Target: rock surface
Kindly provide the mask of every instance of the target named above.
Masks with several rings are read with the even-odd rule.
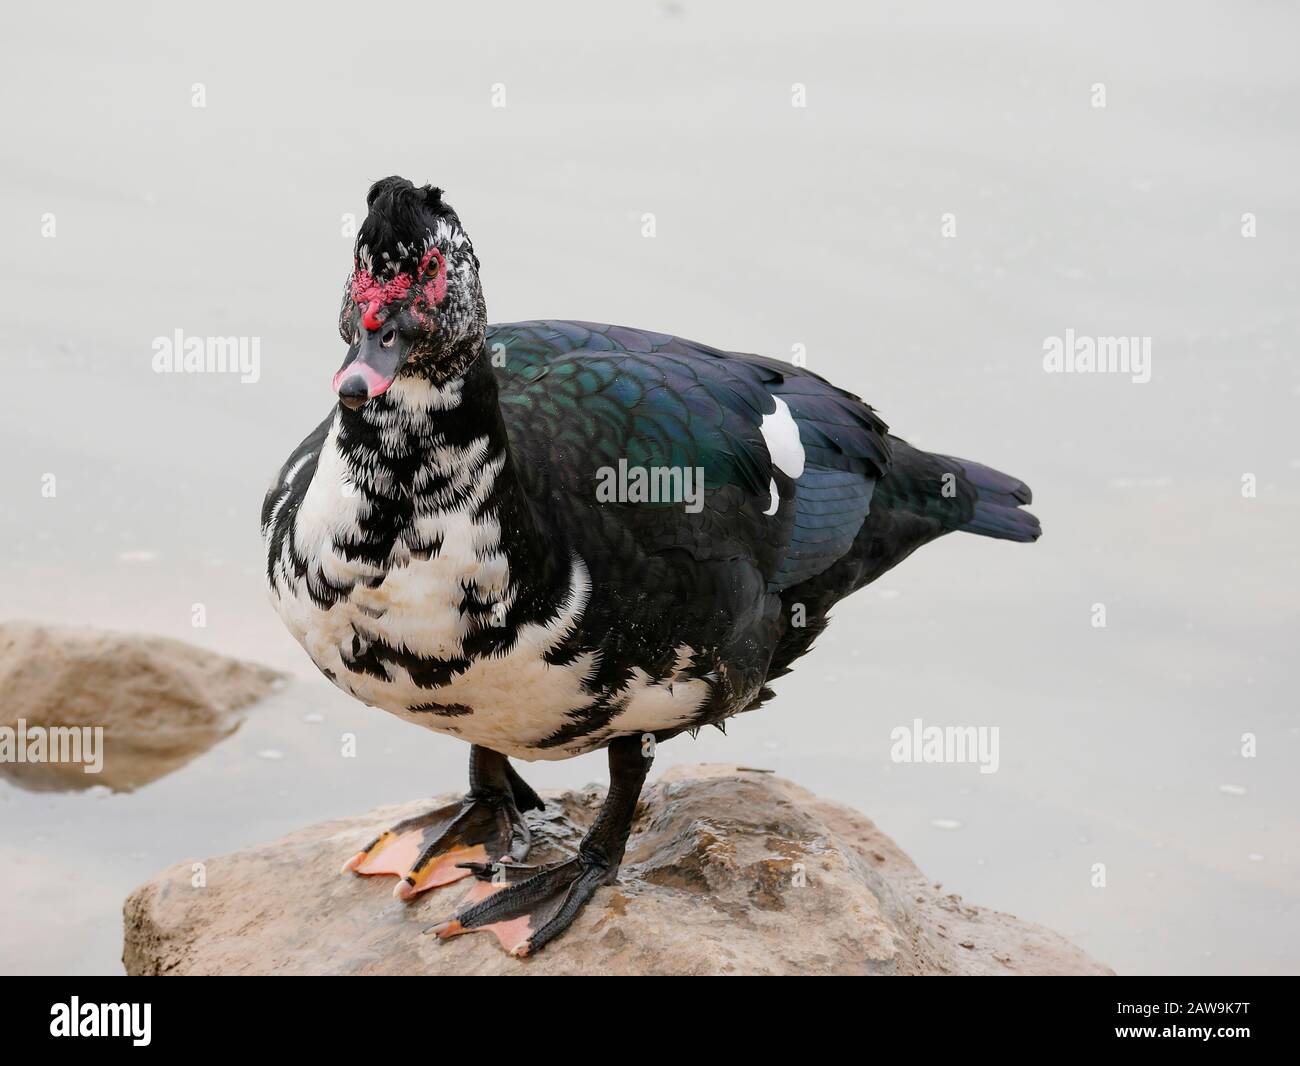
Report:
[[[99,773],[87,773],[81,762],[20,762],[0,760],[0,774],[31,790],[71,790],[103,785],[117,791],[138,788],[179,768],[238,728],[243,708],[270,692],[281,676],[269,668],[232,659],[172,639],[28,622],[0,622],[0,726],[16,733],[60,727],[103,727],[103,765]]]
[[[455,797],[413,803],[309,827],[275,843],[208,860],[197,877],[193,862],[180,862],[134,892],[125,903],[125,965],[129,974],[694,974],[1107,974],[1112,972],[1051,931],[937,891],[893,842],[858,812],[823,800],[771,774],[714,765],[670,769],[645,789],[618,885],[601,888],[566,935],[531,959],[508,958],[490,934],[466,935],[444,942],[423,932],[453,910],[468,881],[434,890],[405,905],[391,896],[395,878],[338,875],[339,864],[393,822]],[[547,810],[530,816],[536,842],[528,861],[541,862],[569,854],[600,804],[600,791],[546,793]]]

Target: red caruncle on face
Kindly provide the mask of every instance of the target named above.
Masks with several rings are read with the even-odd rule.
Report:
[[[445,298],[447,287],[445,265],[442,253],[436,248],[431,248],[422,258],[414,278],[407,272],[400,273],[381,286],[370,272],[356,265],[351,285],[351,299],[362,309],[362,324],[368,330],[378,330],[385,320],[379,316],[381,311],[405,300],[413,286],[418,285],[416,296],[411,305],[412,314],[422,323]]]

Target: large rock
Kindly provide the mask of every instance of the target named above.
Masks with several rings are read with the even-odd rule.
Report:
[[[0,756],[0,774],[31,790],[85,789],[98,784],[117,790],[134,789],[174,771],[234,731],[241,721],[241,710],[266,694],[281,677],[274,670],[219,655],[175,640],[72,627],[12,622],[0,623],[0,744],[28,753],[30,762]],[[36,743],[54,728],[102,728],[102,769],[87,774],[87,751],[77,761],[48,761]]]
[[[130,974],[1101,974],[1111,973],[1056,933],[937,891],[895,844],[864,817],[772,775],[726,767],[700,766],[670,770],[645,790],[618,885],[601,888],[567,933],[533,958],[508,958],[490,934],[466,935],[444,942],[423,932],[454,909],[468,882],[433,890],[407,905],[392,899],[393,878],[338,875],[339,865],[383,828],[430,806],[426,800],[310,827],[274,843],[206,861],[201,868],[184,861],[135,891],[125,903],[125,965]],[[599,791],[549,793],[547,809],[534,819],[534,862],[569,854],[600,804]]]

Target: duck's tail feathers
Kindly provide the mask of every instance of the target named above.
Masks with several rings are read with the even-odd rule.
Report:
[[[982,464],[949,456],[940,456],[945,461],[954,464],[962,473],[964,480],[977,492],[973,516],[957,529],[963,531],[993,538],[1021,542],[1035,542],[1042,534],[1041,524],[1035,515],[1021,509],[1021,505],[1032,502],[1032,491],[1024,482]]]

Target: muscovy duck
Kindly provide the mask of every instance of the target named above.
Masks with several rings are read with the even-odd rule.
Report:
[[[803,368],[647,331],[569,320],[488,325],[474,247],[441,190],[390,176],[371,187],[339,318],[347,355],[332,381],[339,403],[290,456],[265,498],[262,514],[271,596],[285,624],[329,680],[361,701],[470,744],[469,791],[464,800],[387,829],[343,867],[358,874],[396,874],[401,900],[473,874],[477,879],[460,910],[433,929],[441,937],[487,928],[516,956],[537,951],[565,930],[599,886],[615,879],[656,743],[757,707],[826,626],[828,609],[940,535],[957,531],[1028,542],[1041,533],[1024,483],[977,463],[922,451],[893,436],[869,405]],[[610,786],[602,808],[573,858],[541,867],[524,863],[531,835],[523,813],[543,803],[507,760],[564,759],[598,748],[608,748]]]

